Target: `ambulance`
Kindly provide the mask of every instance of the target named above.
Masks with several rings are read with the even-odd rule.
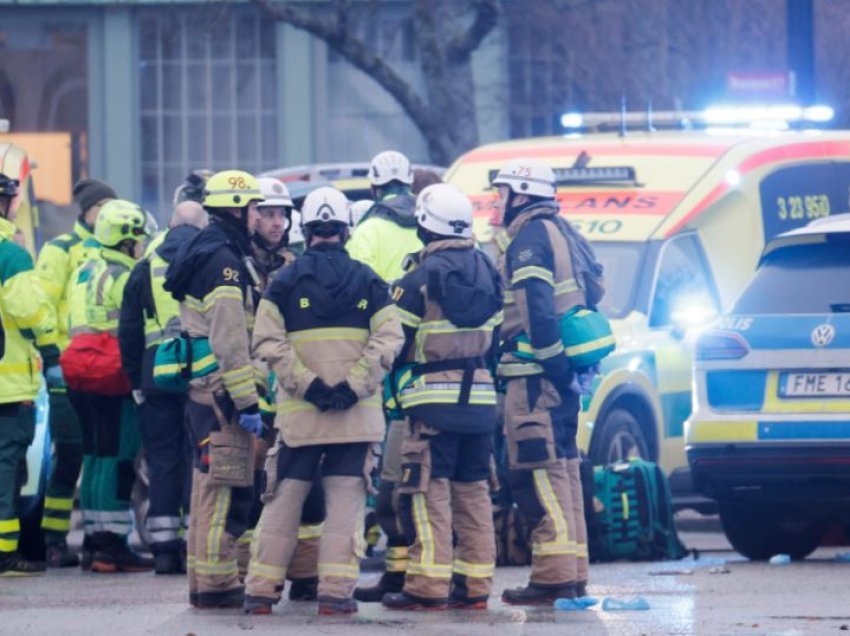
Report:
[[[850,189],[850,132],[818,130],[705,129],[583,134],[512,141],[481,146],[460,157],[447,171],[445,179],[466,193],[474,203],[476,236],[494,252],[504,249],[504,232],[491,225],[497,195],[490,183],[502,164],[517,157],[532,157],[547,162],[555,171],[562,214],[590,239],[605,270],[607,293],[600,307],[612,321],[618,345],[616,351],[606,359],[592,394],[584,399],[579,424],[579,443],[597,465],[639,455],[662,464],[680,507],[708,501],[695,495],[684,451],[683,426],[691,411],[692,365],[695,339],[720,313],[727,309],[752,275],[766,241],[776,235],[848,208]]]

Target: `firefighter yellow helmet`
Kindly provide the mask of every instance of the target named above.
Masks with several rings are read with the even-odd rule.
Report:
[[[261,193],[257,179],[247,172],[236,170],[226,170],[215,174],[207,180],[204,193],[203,205],[207,208],[242,208],[248,206],[251,201],[261,201],[265,199]]]
[[[113,247],[127,239],[136,241],[151,236],[156,230],[155,223],[150,215],[145,212],[139,205],[129,201],[117,199],[113,199],[104,204],[99,213],[95,225],[94,237],[102,246]]]

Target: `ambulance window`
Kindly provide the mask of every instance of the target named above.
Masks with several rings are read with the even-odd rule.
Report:
[[[691,235],[670,240],[662,249],[650,312],[649,323],[651,327],[674,325],[683,322],[691,324],[701,322],[699,316],[712,317],[718,313],[719,305],[714,287],[707,272],[707,266],[698,242],[695,236]]]

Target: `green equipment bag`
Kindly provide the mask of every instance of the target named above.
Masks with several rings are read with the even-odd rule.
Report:
[[[192,338],[184,333],[179,336],[167,339],[158,346],[155,353],[153,371],[153,377],[155,385],[162,390],[177,393],[181,393],[188,390],[190,380],[206,376],[219,368],[207,338]]]
[[[560,318],[560,327],[561,339],[565,348],[565,353],[573,368],[589,367],[595,365],[608,355],[615,350],[616,343],[609,321],[602,313],[578,305]],[[517,337],[515,355],[521,359],[534,360],[535,356],[527,335],[523,333]]]
[[[599,562],[619,560],[649,560],[682,559],[688,552],[679,539],[675,528],[670,490],[664,472],[654,463],[638,459],[634,459],[627,462],[595,467],[593,480],[594,500],[590,510],[586,510],[590,561]]]
[[[382,388],[382,397],[385,413],[388,421],[395,420],[403,420],[405,416],[399,400],[400,393],[411,384],[417,377],[413,372],[414,364],[409,364],[401,367],[394,372],[389,373],[385,376]]]

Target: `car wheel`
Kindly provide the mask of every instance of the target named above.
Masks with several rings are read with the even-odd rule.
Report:
[[[789,511],[773,506],[762,505],[751,502],[732,502],[726,501],[719,504],[721,523],[725,534],[735,550],[751,560],[766,560],[777,554],[787,554],[794,560],[804,559],[819,546],[825,528],[822,522],[803,518]]]
[[[131,497],[132,506],[135,518],[137,533],[144,547],[150,548],[152,541],[152,537],[146,527],[146,521],[150,507],[149,496],[149,468],[145,454],[141,453],[136,461],[136,479]]]
[[[606,465],[636,458],[650,460],[648,446],[645,435],[637,419],[629,412],[621,408],[615,408],[608,412],[595,434],[591,448],[591,459],[595,465]]]

